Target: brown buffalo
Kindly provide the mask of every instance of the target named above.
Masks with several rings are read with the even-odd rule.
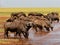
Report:
[[[52,12],[48,14],[47,15],[51,21],[52,22],[57,20],[58,23],[59,21],[59,14],[56,12]]]
[[[4,32],[5,37],[8,37],[8,31],[12,32],[16,32],[16,36],[18,33],[20,37],[21,32],[23,34],[25,38],[28,38],[28,31],[31,27],[33,24],[32,22],[31,24],[31,22],[19,19],[17,19],[12,22],[5,22],[4,26],[5,34]]]
[[[37,32],[37,27],[42,31],[43,28],[46,28],[47,31],[51,31],[49,29],[50,27],[52,31],[53,30],[53,26],[51,25],[50,21],[43,16],[42,17],[34,16],[28,16],[31,21],[34,22],[35,26],[34,25],[34,30],[35,28]]]

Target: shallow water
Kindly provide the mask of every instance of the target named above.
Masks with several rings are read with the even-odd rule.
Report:
[[[34,29],[30,29],[29,32],[29,39],[27,39],[23,38],[19,40],[18,38],[17,41],[13,41],[13,40],[8,41],[10,45],[12,44],[13,45],[60,45],[60,22],[58,23],[54,22],[54,24],[53,22],[54,30],[49,32],[45,32],[45,31],[42,32],[38,31],[40,32],[35,32],[35,30]],[[3,35],[3,34],[0,35],[1,37],[0,38],[4,40]],[[6,43],[7,41],[3,44],[5,44],[8,45]],[[16,40],[15,38],[14,40]],[[7,40],[8,40],[8,39],[7,38]]]

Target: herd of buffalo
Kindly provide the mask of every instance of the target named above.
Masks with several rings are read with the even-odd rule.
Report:
[[[9,19],[8,18],[4,24],[4,37],[7,38],[8,38],[8,34],[10,30],[10,32],[14,32],[15,36],[17,36],[18,35],[21,39],[21,35],[22,33],[24,37],[27,38],[28,38],[29,34],[29,32],[28,32],[30,28],[34,28],[36,32],[38,32],[38,28],[37,30],[38,27],[40,31],[43,31],[44,29],[49,32],[50,30],[54,31],[53,30],[52,22],[55,21],[59,22],[59,14],[57,12],[53,12],[46,14],[48,15],[41,14],[43,13],[31,12],[27,14],[29,15],[27,15],[23,12],[19,12],[15,13],[11,13],[11,15]]]

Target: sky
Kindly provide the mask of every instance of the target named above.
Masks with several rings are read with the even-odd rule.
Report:
[[[60,7],[60,0],[0,0],[0,8],[22,8],[20,7],[26,8],[24,7],[28,8],[32,8],[35,7],[33,8],[37,7],[35,8],[46,7]]]

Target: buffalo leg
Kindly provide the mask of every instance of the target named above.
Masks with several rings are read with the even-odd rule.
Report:
[[[43,27],[40,25],[38,27],[42,32]]]
[[[53,31],[53,27],[51,27],[52,32]]]
[[[23,34],[26,39],[28,39],[29,32],[28,34],[28,32],[24,32]]]
[[[44,26],[48,32],[49,31],[50,31],[49,27]]]
[[[33,27],[37,33],[37,26],[33,26]]]
[[[57,19],[57,22],[59,22],[59,19]]]
[[[15,36],[19,35],[20,39],[21,37],[21,32],[19,31],[20,32],[16,32]]]
[[[8,39],[8,31],[5,31],[4,36],[5,39],[7,37]]]

